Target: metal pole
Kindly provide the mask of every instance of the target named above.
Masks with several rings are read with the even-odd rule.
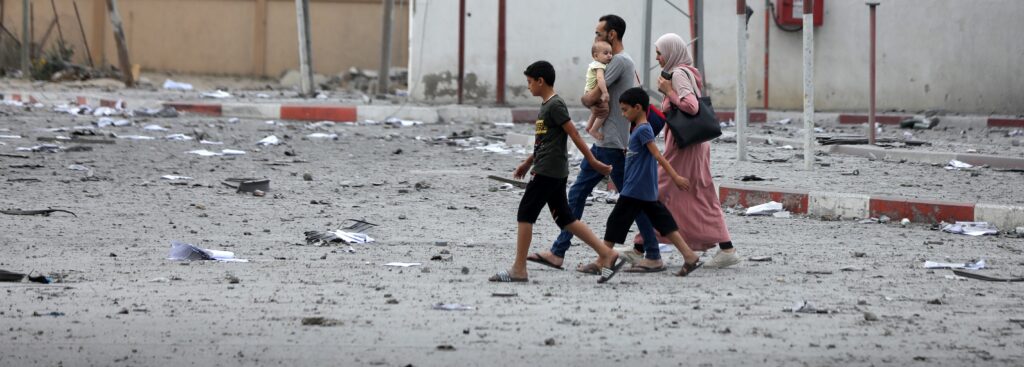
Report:
[[[21,66],[24,79],[31,79],[30,58],[29,54],[31,45],[30,13],[30,0],[23,0],[23,15],[22,26],[23,24],[21,51]]]
[[[804,152],[805,169],[812,171],[815,157],[814,154],[814,82],[813,44],[814,38],[814,29],[813,0],[805,0],[803,6],[803,70],[804,98],[804,111],[803,116],[805,133]]]
[[[462,105],[463,101],[464,62],[465,32],[465,25],[466,9],[465,11],[466,0],[459,0],[459,12],[458,57],[457,95],[457,103]]]
[[[382,24],[383,22],[380,67],[379,69],[377,95],[387,95],[389,91],[391,52],[391,45],[393,17],[393,10],[394,0],[383,0],[384,6]]]
[[[771,9],[770,0],[765,0],[765,28],[764,65],[764,88],[763,92],[764,96],[763,108],[767,111],[769,108],[769,63],[770,37],[770,27],[772,14]]]
[[[77,2],[73,2],[74,9],[76,14],[76,18],[79,26],[89,63],[90,67],[95,67],[92,54],[88,44],[88,40],[85,34],[84,27],[82,23],[79,10],[77,6]]]
[[[703,32],[703,8],[704,10],[703,0],[695,0],[695,12],[693,15],[696,20],[696,35],[697,43],[695,49],[696,50],[695,63],[696,68],[702,73],[704,84],[707,85],[709,78],[707,71],[704,67],[703,45],[704,41]]]
[[[653,0],[647,0],[646,2],[644,16],[644,25],[643,48],[641,74],[641,78],[642,78],[640,87],[646,89],[645,85],[650,81],[650,69],[651,63],[650,58],[652,53],[651,48],[652,43],[651,39],[652,25],[652,16]],[[613,102],[612,105],[616,105]]]
[[[747,82],[746,78],[747,60],[747,52],[746,41],[747,37],[746,12],[746,0],[736,0],[737,22],[737,45],[738,49],[737,74],[737,82],[735,116],[737,131],[737,152],[739,161],[747,161],[746,147],[747,143],[746,134],[748,115],[747,111],[746,92]]]
[[[497,62],[496,103],[503,106],[506,102],[505,98],[506,80],[506,0],[499,0],[498,5],[498,29]]]
[[[55,1],[51,0],[51,6],[54,16],[54,21],[56,25],[58,31],[58,35],[62,48],[65,41],[63,36],[62,27],[59,20],[59,16],[55,5]]]
[[[300,67],[300,92],[302,96],[309,97],[313,95],[313,76],[311,56],[310,23],[309,25],[309,0],[296,0],[296,12],[297,18]]]
[[[870,105],[868,131],[869,144],[874,145],[876,142],[876,56],[876,7],[880,4],[877,2],[867,2],[870,10],[870,66],[869,70],[870,90]]]

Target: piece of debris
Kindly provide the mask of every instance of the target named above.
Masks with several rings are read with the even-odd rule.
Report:
[[[960,263],[945,263],[930,261],[925,261],[923,267],[927,269],[957,269],[976,270],[980,270],[986,267],[986,264],[984,259],[972,262]]]
[[[506,178],[493,175],[489,175],[487,178],[508,184],[521,189],[525,189],[527,184],[526,182]]]
[[[307,245],[325,246],[331,243],[362,244],[374,242],[375,240],[367,235],[362,233],[348,232],[340,230],[323,232],[317,231],[307,231],[304,233],[306,237],[306,241]]]
[[[456,303],[452,303],[448,304],[444,303],[438,303],[431,306],[434,310],[457,311],[463,311],[474,310],[475,308],[473,307]]]
[[[37,215],[48,216],[53,213],[57,212],[61,212],[70,214],[76,217],[78,216],[74,213],[66,210],[56,209],[46,209],[42,210],[0,210],[0,213],[8,215]]]
[[[443,345],[439,345],[435,348],[438,350],[447,351],[455,351],[455,347],[451,345],[445,344],[441,344]]]
[[[193,85],[188,83],[184,83],[178,82],[168,79],[166,79],[163,85],[163,89],[170,90],[178,90],[189,91],[193,90]]]
[[[385,264],[382,266],[395,267],[407,267],[420,266],[423,264],[419,263],[412,263],[396,262],[393,262]]]
[[[324,326],[326,327],[343,325],[343,321],[335,319],[323,317],[305,317],[301,319],[301,324],[305,326]]]
[[[751,216],[764,216],[771,215],[775,213],[783,211],[783,207],[782,203],[772,201],[770,202],[747,208],[744,215]]]
[[[195,150],[186,152],[186,154],[193,154],[203,156],[223,156],[244,155],[245,151],[226,149],[222,149],[222,151],[218,153],[203,149],[201,150]]]
[[[493,292],[492,295],[494,297],[517,297],[518,295],[517,293],[513,292]]]
[[[907,129],[915,129],[920,130],[931,129],[939,124],[940,120],[937,116],[918,115],[911,118],[906,119],[900,122],[900,128]]]
[[[770,256],[758,256],[756,257],[752,257],[748,259],[749,261],[756,262],[769,262],[773,261],[772,257]]]
[[[873,313],[868,311],[864,311],[863,314],[864,320],[867,321],[871,322],[875,321],[879,321],[879,318]]]
[[[193,180],[193,178],[192,177],[176,175],[163,175],[165,176],[161,176],[161,179],[173,181],[184,180]]]
[[[942,225],[941,230],[945,232],[957,234],[962,234],[970,236],[995,235],[998,234],[998,228],[987,222],[954,222],[956,223]]]
[[[960,170],[969,169],[973,168],[973,165],[961,161],[955,160],[951,160],[945,168],[947,170]]]
[[[256,191],[261,191],[266,192],[270,191],[270,179],[248,178],[228,178],[223,181],[221,185],[236,189],[236,193],[253,193]]]
[[[171,240],[171,249],[167,259],[177,261],[187,261],[212,260],[222,262],[248,262],[248,260],[235,258],[234,252],[206,249],[202,249],[194,245]]]
[[[789,308],[783,309],[784,312],[802,313],[823,314],[827,314],[831,311],[824,309],[819,309],[810,303],[806,301],[800,301],[793,306]]]
[[[1000,278],[983,275],[977,273],[960,270],[953,270],[953,273],[958,276],[979,280],[985,281],[998,282],[1024,282],[1024,278],[1019,277],[1017,278]]]
[[[9,271],[0,269],[0,282],[20,282],[25,276],[25,274],[14,272]]]
[[[200,97],[204,98],[221,99],[231,98],[232,96],[231,94],[225,91],[221,90],[217,90],[213,92],[209,92],[201,93]]]
[[[280,139],[275,135],[271,135],[262,139],[256,143],[258,145],[267,146],[280,144]]]

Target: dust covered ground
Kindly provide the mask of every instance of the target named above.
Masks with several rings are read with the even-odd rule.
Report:
[[[442,124],[397,128],[381,125],[337,125],[308,130],[309,124],[204,118],[132,119],[134,126],[101,129],[100,134],[149,135],[157,140],[119,140],[113,145],[91,145],[92,152],[18,153],[14,148],[38,145],[36,138],[69,134],[42,129],[88,125],[97,119],[0,106],[0,135],[21,135],[22,139],[0,139],[0,153],[28,155],[29,159],[0,156],[0,209],[67,209],[78,217],[58,212],[48,217],[0,215],[0,269],[48,274],[60,281],[54,284],[0,283],[0,366],[215,365],[377,365],[381,366],[512,365],[883,365],[1022,365],[1024,359],[1024,310],[1019,284],[947,279],[951,271],[922,269],[924,260],[960,262],[984,258],[989,265],[984,274],[1005,277],[1024,275],[1024,240],[1003,235],[979,238],[940,233],[925,225],[867,225],[851,220],[725,216],[743,262],[731,269],[701,269],[685,279],[670,275],[682,264],[678,253],[666,254],[670,273],[621,274],[602,286],[592,276],[530,265],[530,284],[490,284],[486,277],[509,266],[514,251],[515,209],[522,191],[501,189],[488,175],[507,176],[523,156],[427,142],[438,136],[473,135],[481,142],[507,131],[528,132],[526,125],[508,128],[485,124]],[[798,158],[785,163],[736,162],[734,144],[714,143],[714,173],[720,183],[738,183],[736,177],[752,174],[778,178],[764,185],[801,189],[1022,204],[1022,174],[989,170],[949,171],[937,166],[829,155],[817,157],[830,166],[807,172]],[[376,243],[356,245],[305,245],[303,231],[339,229],[349,217],[379,224],[367,232]],[[232,252],[250,263],[180,262],[166,260],[172,239]],[[219,183],[229,177],[269,177],[272,190],[264,197],[236,193]],[[543,216],[535,228],[533,250],[545,250],[558,232],[551,219]],[[612,204],[593,203],[583,217],[600,234]],[[248,154],[232,157],[202,157],[184,153],[196,149],[240,149]],[[172,132],[224,142],[222,146],[161,139]],[[588,248],[576,246],[566,258],[569,269],[593,258]],[[803,300],[828,314],[783,312]],[[750,153],[768,156],[793,155],[772,146],[753,146]],[[467,311],[433,310],[436,303],[458,303],[475,308]],[[271,134],[283,139],[282,146],[258,147],[255,143]],[[194,177],[183,186],[161,179],[164,174]],[[422,266],[407,268],[384,267],[387,262],[419,262]],[[339,134],[337,140],[304,138],[314,132]],[[171,130],[153,133],[140,127],[156,123]],[[304,318],[323,317],[324,325],[303,325]],[[74,164],[88,166],[90,171],[68,170]],[[748,261],[752,257],[772,257],[768,262]],[[840,175],[858,168],[859,176]]]

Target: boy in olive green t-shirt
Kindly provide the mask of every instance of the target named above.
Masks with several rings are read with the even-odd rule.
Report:
[[[532,177],[520,202],[517,214],[518,221],[516,255],[511,269],[499,272],[488,279],[495,282],[528,282],[526,265],[527,255],[532,239],[533,226],[546,204],[557,225],[581,239],[598,253],[597,263],[600,267],[601,278],[597,282],[603,283],[612,278],[625,262],[618,259],[618,255],[611,247],[605,246],[587,225],[577,219],[569,207],[566,195],[566,184],[569,171],[568,162],[567,140],[571,139],[587,160],[596,170],[606,175],[611,172],[611,167],[600,162],[593,156],[572,122],[565,103],[554,91],[555,72],[553,66],[545,61],[536,61],[525,70],[529,90],[534,96],[541,97],[543,101],[537,122],[534,153],[515,169],[514,178],[523,178],[529,169],[533,167]]]

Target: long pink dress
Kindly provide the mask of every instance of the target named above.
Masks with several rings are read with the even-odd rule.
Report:
[[[691,145],[681,149],[676,146],[673,135],[667,127],[663,129],[665,137],[665,149],[663,154],[677,173],[690,181],[690,187],[687,192],[676,187],[667,173],[658,165],[658,186],[659,200],[669,209],[679,228],[679,233],[693,251],[703,251],[716,247],[718,243],[731,241],[711,174],[710,142]],[[661,108],[666,111],[670,102],[666,98]],[[659,243],[672,243],[667,239],[659,235]],[[643,243],[642,239],[638,234],[634,243]],[[701,85],[699,77],[696,84]]]

